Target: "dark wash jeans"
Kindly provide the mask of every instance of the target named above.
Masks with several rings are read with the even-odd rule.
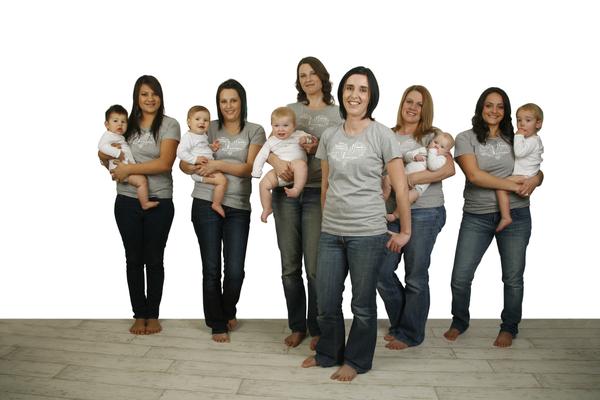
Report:
[[[411,220],[412,232],[410,240],[400,253],[395,253],[386,249],[386,254],[381,269],[377,289],[384,302],[391,325],[389,333],[399,340],[410,346],[415,346],[421,344],[425,337],[425,328],[430,305],[429,276],[428,271],[431,259],[431,255],[437,236],[445,224],[446,220],[446,209],[442,206],[433,208],[411,209]],[[401,283],[395,272],[402,257],[404,255],[405,285]],[[399,232],[399,221],[388,224],[389,231]]]
[[[236,306],[239,299],[245,274],[244,269],[247,244],[250,222],[250,211],[223,206],[226,217],[224,218],[211,209],[212,202],[194,198],[191,213],[191,218],[200,248],[202,264],[203,282],[203,301],[206,326],[211,328],[213,334],[228,332],[227,321],[236,318]],[[221,283],[221,251],[223,255],[223,280]]]
[[[317,321],[316,283],[317,256],[321,225],[321,217],[320,188],[305,187],[304,191],[296,198],[288,198],[282,187],[273,190],[272,195],[273,211],[276,227],[278,246],[281,254],[282,276],[283,287],[287,305],[289,329],[293,332],[306,332],[308,327],[308,331],[311,336],[319,336],[320,332]],[[308,318],[307,315],[306,293],[302,274],[302,265],[303,257],[307,277],[308,295]]]
[[[515,337],[518,332],[518,325],[521,320],[523,295],[524,291],[523,278],[526,260],[526,251],[530,236],[532,224],[529,207],[511,209],[512,223],[499,233],[494,232],[500,218],[500,213],[476,214],[464,212],[458,238],[451,282],[452,296],[452,308],[453,320],[451,326],[462,333],[468,329],[470,318],[469,310],[471,290],[471,286],[476,269],[492,240],[495,236],[501,260],[502,278],[504,285],[504,306],[501,316],[502,323],[499,330],[511,333]]]
[[[316,348],[316,362],[323,367],[344,364],[351,366],[359,373],[364,373],[371,369],[377,336],[377,319],[376,288],[379,270],[389,236],[385,234],[370,236],[336,236],[322,232],[320,236],[317,273],[318,319],[321,335]],[[347,341],[345,339],[345,329],[342,308],[342,298],[345,280],[349,271],[352,289],[351,309],[353,314],[353,320]]]
[[[117,194],[114,207],[114,212],[117,225],[120,232],[125,250],[127,270],[127,278],[130,297],[135,319],[153,319],[159,317],[159,309],[162,296],[164,277],[164,268],[163,263],[164,251],[174,215],[174,207],[172,199],[151,198],[155,201],[159,201],[159,205],[155,208],[143,210],[140,205],[138,199]],[[146,271],[146,278],[144,274],[144,267]]]

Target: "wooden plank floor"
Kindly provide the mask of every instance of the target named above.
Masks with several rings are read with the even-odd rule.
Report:
[[[164,331],[157,335],[135,336],[128,333],[129,320],[0,320],[0,399],[14,400],[101,399],[111,400],[128,399],[158,400],[221,399],[243,400],[274,399],[348,400],[391,399],[503,399],[600,399],[600,320],[525,320],[521,325],[521,333],[511,349],[495,349],[491,344],[497,332],[498,320],[474,320],[468,332],[452,344],[444,340],[442,334],[449,324],[448,320],[429,320],[425,344],[402,351],[391,351],[384,347],[383,335],[387,328],[387,321],[379,321],[379,335],[373,370],[348,384],[329,380],[332,369],[315,368],[303,369],[298,366],[311,352],[306,341],[296,349],[288,349],[282,341],[288,329],[284,320],[241,320],[239,329],[231,334],[232,343],[214,344],[202,320],[162,320]]]

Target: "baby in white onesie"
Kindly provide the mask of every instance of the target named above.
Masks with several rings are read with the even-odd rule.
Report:
[[[287,197],[298,197],[303,190],[307,180],[308,169],[306,152],[301,145],[312,142],[312,136],[302,131],[296,131],[296,117],[294,111],[288,107],[279,107],[273,111],[271,117],[272,133],[255,158],[252,174],[253,178],[260,178],[264,164],[267,160],[271,151],[281,159],[289,162],[294,177],[293,182],[287,182],[280,179],[274,170],[269,171],[259,183],[261,205],[263,209],[261,216],[261,221],[267,223],[267,218],[272,212],[272,197],[271,190],[279,186],[294,185],[290,188],[284,188]]]

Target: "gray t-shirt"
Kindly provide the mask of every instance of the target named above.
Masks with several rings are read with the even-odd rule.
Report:
[[[320,139],[326,128],[338,125],[342,122],[338,105],[330,105],[320,110],[313,110],[303,103],[294,103],[287,105],[296,113],[297,130],[301,130],[315,136]],[[321,169],[320,160],[315,158],[314,154],[308,154],[308,172],[307,187],[320,187],[321,181]]]
[[[512,146],[499,137],[487,139],[485,144],[479,143],[475,134],[471,129],[461,133],[456,138],[454,158],[467,154],[474,154],[479,168],[484,171],[494,176],[504,178],[511,175],[514,167],[514,156]],[[465,200],[463,211],[476,214],[494,213],[499,211],[495,190],[479,187],[466,180],[463,195]],[[510,208],[521,208],[529,206],[529,199],[521,197],[510,191]]]
[[[208,140],[210,144],[217,140],[220,142],[220,148],[215,154],[215,159],[237,164],[242,164],[247,161],[249,145],[253,144],[262,146],[266,140],[265,132],[262,126],[250,122],[246,122],[244,128],[240,133],[233,135],[229,134],[224,128],[218,130],[218,121],[211,121],[208,132]],[[241,177],[225,174],[228,184],[224,199],[223,204],[229,207],[240,209],[250,210],[250,195],[252,190],[251,177]],[[208,201],[212,201],[212,194],[214,185],[204,183],[196,182],[192,193],[192,197]]]
[[[153,135],[149,129],[141,129],[139,133],[132,135],[128,142],[136,163],[141,163],[154,160],[160,157],[160,142],[165,139],[172,139],[179,142],[181,137],[179,123],[174,119],[164,115],[159,132],[157,144],[154,139]],[[149,197],[163,198],[165,199],[172,198],[173,190],[173,183],[171,171],[159,174],[151,175],[147,175],[149,191]],[[128,184],[117,183],[117,193],[130,197],[137,198],[136,188]]]
[[[419,197],[416,202],[412,204],[411,209],[418,209],[439,207],[444,205],[444,197],[442,187],[442,181],[438,182],[432,182],[427,189]],[[395,137],[398,142],[403,155],[409,151],[415,150],[420,147],[427,147],[435,135],[434,133],[430,133],[423,136],[420,144],[414,139],[412,135],[405,135],[395,134]],[[396,201],[393,192],[386,203],[386,208],[389,214],[396,209]]]
[[[347,135],[344,131],[343,124],[327,129],[323,134],[316,154],[317,158],[327,161],[329,166],[328,185],[322,220],[322,231],[333,235],[344,236],[371,236],[385,233],[387,229],[385,214],[385,206],[382,193],[382,175],[387,162],[402,155],[391,130],[378,122],[372,121],[362,133],[356,136]]]

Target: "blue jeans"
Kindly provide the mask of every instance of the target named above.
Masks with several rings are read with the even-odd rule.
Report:
[[[494,232],[500,218],[500,213],[472,214],[464,211],[457,244],[451,283],[452,293],[452,308],[453,320],[451,326],[462,333],[468,329],[470,317],[469,310],[471,286],[475,271],[492,240],[495,236],[501,260],[502,274],[502,280],[504,284],[504,306],[501,316],[502,322],[499,330],[511,333],[513,337],[517,335],[522,313],[523,287],[523,277],[526,260],[526,251],[531,232],[531,219],[529,207],[511,209],[512,224],[498,233]]]
[[[213,334],[228,332],[227,321],[236,318],[236,306],[239,299],[244,278],[244,266],[250,222],[250,211],[223,206],[227,217],[223,218],[211,209],[211,202],[194,198],[191,217],[200,248],[202,262],[203,284],[203,300],[205,319],[206,324],[211,328]],[[223,281],[221,285],[221,250],[223,254]]]
[[[159,317],[159,309],[162,296],[164,277],[164,267],[163,263],[164,251],[174,216],[174,207],[172,199],[160,199],[154,198],[150,200],[159,201],[158,207],[147,210],[142,209],[138,199],[122,195],[117,195],[114,207],[114,213],[117,225],[120,232],[125,250],[127,270],[127,279],[131,304],[135,319],[154,319]]]
[[[272,204],[276,227],[278,246],[281,254],[282,276],[282,282],[288,310],[288,323],[291,331],[304,333],[308,330],[311,336],[319,336],[320,332],[317,322],[316,282],[317,255],[321,224],[320,188],[306,187],[298,198],[291,198],[287,196],[282,188],[275,188],[272,193]],[[302,275],[302,263],[303,255],[307,278],[308,294],[308,319],[307,316],[306,294]]]
[[[428,270],[430,263],[430,258],[437,236],[445,224],[446,218],[446,209],[442,206],[434,208],[411,209],[411,220],[412,230],[411,239],[399,254],[386,250],[386,255],[382,264],[377,287],[379,293],[384,302],[391,326],[389,332],[394,337],[410,346],[415,346],[421,344],[425,337],[425,328],[430,305],[429,279]],[[404,255],[405,279],[405,286],[403,286],[395,272],[401,259]],[[399,232],[399,221],[388,224],[388,229],[395,232]]]
[[[320,236],[317,273],[318,321],[321,333],[316,350],[316,360],[319,365],[325,367],[342,364],[349,365],[360,374],[371,370],[377,335],[377,316],[376,293],[377,278],[388,238],[387,234],[357,237],[332,235],[322,232]],[[345,329],[342,308],[342,297],[344,289],[344,281],[349,271],[352,287],[351,307],[354,317],[347,341],[345,344]]]

